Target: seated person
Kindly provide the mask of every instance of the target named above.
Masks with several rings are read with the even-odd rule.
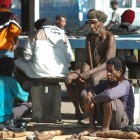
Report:
[[[38,30],[42,29],[42,27],[47,25],[51,25],[51,20],[46,18],[42,18],[44,19],[38,19],[34,24],[35,29]]]
[[[113,10],[110,22],[106,25],[106,29],[109,29],[113,26],[119,23],[120,23],[120,16],[118,10],[119,6],[118,1],[114,0],[112,0],[110,3],[112,10]]]
[[[86,135],[90,133],[92,133],[89,135],[93,136],[95,134],[96,130],[96,126],[95,121],[96,121],[102,126],[100,130],[105,131],[111,129],[119,129],[133,123],[134,122],[133,118],[134,112],[134,102],[135,104],[134,97],[132,87],[128,80],[124,78],[125,70],[126,70],[125,63],[120,59],[116,57],[113,57],[107,61],[107,67],[106,65],[107,75],[107,80],[105,80],[101,82],[95,86],[89,88],[82,91],[81,96],[84,102],[84,107],[89,117],[90,126],[88,130],[81,133],[81,135]],[[99,111],[98,109],[100,109],[101,112],[100,117],[98,113]],[[97,104],[99,108],[97,109],[97,108]]]
[[[135,34],[138,30],[139,28],[130,24],[134,23],[133,22],[135,18],[135,12],[132,10],[125,10],[121,16],[121,23],[114,26],[112,26],[112,27],[109,31],[113,33],[114,34]],[[121,50],[121,51],[117,50],[118,53],[122,53],[122,51],[126,51],[125,52],[125,61],[128,62],[137,62],[136,55],[135,57],[134,50]]]
[[[68,69],[73,58],[73,53],[69,42],[67,37],[64,32],[63,27],[65,27],[66,19],[65,17],[64,17],[60,19],[65,19],[62,24],[62,20],[57,20],[57,26],[43,26],[42,29],[36,31],[33,35],[29,37],[23,51],[23,58],[20,58],[16,60],[15,61],[16,66],[25,73],[26,76],[33,78],[52,77],[63,77],[68,73]]]
[[[28,93],[22,90],[21,86],[19,84],[12,76],[12,74],[15,68],[14,62],[13,62],[12,58],[4,57],[0,59],[0,92],[1,90],[0,95],[1,99],[0,100],[0,122],[4,122],[13,117],[14,119],[23,117],[29,113],[31,109],[29,103],[25,102],[28,100]],[[21,101],[22,102],[21,105],[15,108],[13,108],[14,98],[15,99],[17,99]],[[12,110],[13,109],[13,112]]]
[[[117,24],[111,27],[111,28],[108,30],[114,34],[132,34],[133,32],[133,34],[140,28],[132,25],[131,25],[133,22],[135,18],[135,12],[134,11],[129,9],[130,10],[126,10],[122,13],[121,18],[121,23],[119,24]]]
[[[80,96],[81,91],[84,89],[85,83],[85,82],[90,81],[87,83],[95,85],[96,85],[100,82],[99,81],[106,78],[106,61],[112,57],[114,57],[116,52],[116,43],[114,35],[110,32],[106,30],[105,30],[103,26],[107,18],[107,17],[104,12],[97,10],[93,9],[88,12],[88,21],[91,29],[91,33],[87,35],[86,40],[86,41],[85,61],[81,69],[78,69],[68,74],[65,79],[65,82],[67,89],[68,94],[71,98],[75,108],[76,118],[77,118],[79,122],[82,118],[81,112],[79,106],[80,104],[81,109],[84,111],[82,107],[82,102]],[[86,85],[87,86],[89,84],[86,84]]]

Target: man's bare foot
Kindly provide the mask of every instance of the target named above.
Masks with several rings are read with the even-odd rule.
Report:
[[[109,128],[105,127],[107,128],[103,127],[105,128],[101,128],[101,130],[91,132],[89,135],[89,136],[94,137],[96,137],[96,133],[100,131],[109,131]]]
[[[103,127],[102,126],[101,131],[109,131],[109,128],[107,127]]]

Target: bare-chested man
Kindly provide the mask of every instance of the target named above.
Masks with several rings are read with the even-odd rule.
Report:
[[[75,72],[69,73],[66,77],[65,82],[67,89],[68,95],[70,96],[75,107],[76,116],[79,122],[82,119],[81,112],[79,108],[79,103],[82,110],[82,101],[80,97],[80,94],[83,89],[85,85],[85,81],[91,81],[89,82],[93,84],[91,85],[97,85],[101,79],[105,79],[107,74],[106,69],[106,61],[111,58],[115,56],[116,50],[116,42],[114,37],[113,34],[106,30],[105,30],[103,26],[106,21],[107,17],[104,12],[97,10],[93,9],[88,12],[88,20],[90,25],[91,31],[91,32],[86,38],[86,45],[85,62],[82,67],[83,68],[73,71]],[[90,54],[91,51],[91,56]]]

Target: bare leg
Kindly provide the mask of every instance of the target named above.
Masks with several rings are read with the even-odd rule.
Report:
[[[88,135],[91,133],[97,132],[96,131],[95,118],[95,108],[93,103],[89,109],[89,106],[87,110],[86,108],[85,110],[89,118],[89,128],[86,130],[80,133],[81,136]]]
[[[80,107],[83,112],[84,112],[83,103],[81,96],[80,96],[82,91],[85,87],[85,83],[83,83],[77,82],[78,87],[77,85],[76,89],[77,87],[77,95]]]
[[[71,99],[75,108],[76,116],[77,114],[78,119],[80,119],[81,113],[79,106],[79,97],[78,97],[76,92],[77,92],[76,88],[78,87],[74,87],[78,85],[73,85],[77,83],[75,82],[78,77],[79,76],[75,73],[70,73],[66,76],[65,80],[65,84],[67,89],[67,92]],[[75,71],[80,74],[80,69],[78,70]]]
[[[111,102],[107,101],[108,102],[104,102],[103,107],[103,119],[102,130],[104,131],[109,130],[109,128],[112,116],[112,107]]]
[[[106,70],[103,70],[99,71],[95,73],[91,76],[91,80],[93,84],[93,86],[97,85],[100,81],[101,80],[108,78],[107,77],[107,71]],[[103,120],[102,117],[103,116],[100,108],[98,104],[96,104],[96,110],[98,115],[98,119],[101,120]]]
[[[77,71],[76,69],[73,73],[69,73],[66,77],[65,80],[65,84],[66,86],[68,95],[71,97],[73,103],[75,108],[76,116],[79,119],[77,120],[81,120],[82,118],[81,112],[79,106],[79,104],[82,110],[83,112],[84,110],[82,106],[83,106],[83,103],[80,96],[81,92],[85,87],[85,83],[79,83],[81,82],[77,80],[78,76],[79,73],[80,75],[81,70],[79,68]],[[84,63],[82,67],[82,72],[83,72],[90,69],[89,65],[85,63]],[[77,72],[78,74],[76,74]]]
[[[92,106],[90,109],[86,111],[89,118],[89,122],[90,126],[89,125],[89,130],[92,129],[90,130],[95,131],[96,130],[95,119],[95,108],[93,103]]]

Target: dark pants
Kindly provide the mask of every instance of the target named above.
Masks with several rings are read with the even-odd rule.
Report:
[[[29,103],[27,102],[23,102],[25,103],[21,103],[20,105],[13,108],[12,118],[14,119],[18,119],[26,116],[30,113],[31,109],[31,107]]]

